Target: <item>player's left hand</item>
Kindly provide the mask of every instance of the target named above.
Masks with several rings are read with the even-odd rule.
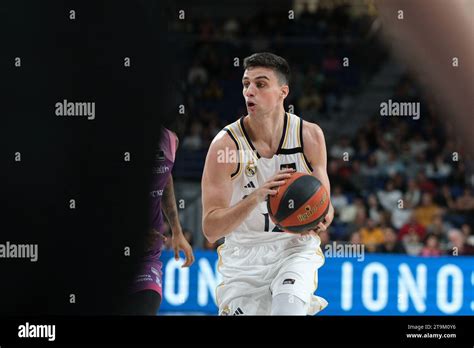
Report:
[[[319,232],[326,231],[329,226],[332,222],[334,217],[334,209],[331,203],[328,210],[328,212],[323,220],[316,226],[315,230],[318,230]]]
[[[185,255],[185,263],[180,267],[188,267],[193,264],[195,259],[192,248],[184,236],[181,230],[177,230],[172,232],[172,247],[174,254],[175,260],[179,260],[179,251],[183,251]]]

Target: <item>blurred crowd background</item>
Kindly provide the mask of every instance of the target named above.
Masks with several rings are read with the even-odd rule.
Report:
[[[366,252],[429,256],[452,255],[474,255],[474,201],[473,186],[474,160],[469,157],[449,123],[449,115],[440,115],[433,102],[425,97],[410,76],[389,60],[387,50],[377,39],[378,24],[371,6],[360,0],[360,6],[352,6],[343,1],[321,2],[316,8],[301,2],[294,21],[288,19],[288,7],[275,8],[272,17],[255,10],[250,15],[231,18],[217,14],[176,24],[174,29],[183,34],[189,51],[182,81],[182,100],[186,107],[186,114],[181,118],[180,145],[173,173],[177,198],[194,189],[195,194],[180,215],[186,237],[195,249],[215,249],[222,241],[210,244],[202,238],[198,205],[200,204],[199,186],[206,153],[212,139],[224,126],[246,114],[241,84],[243,58],[255,52],[269,51],[287,58],[292,71],[290,94],[285,103],[287,110],[321,126],[326,135],[329,176],[332,190],[331,198],[336,212],[334,221],[328,231],[320,234],[323,246],[334,242],[364,244]],[[380,102],[389,100],[404,102],[421,102],[420,118],[416,121],[410,117],[384,117],[380,115]],[[343,66],[344,56],[349,58],[349,66]],[[168,225],[164,235],[170,235]],[[171,247],[169,237],[165,247]]]

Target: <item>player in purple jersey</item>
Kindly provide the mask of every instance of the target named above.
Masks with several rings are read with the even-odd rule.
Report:
[[[171,172],[173,167],[178,141],[176,134],[164,127],[161,140],[154,159],[152,185],[150,193],[151,205],[151,227],[147,238],[145,254],[142,261],[139,274],[135,277],[132,290],[132,297],[131,310],[133,314],[142,315],[156,315],[162,300],[162,265],[160,258],[165,238],[162,233],[165,216],[170,226],[172,234],[172,246],[175,255],[175,259],[179,259],[179,250],[183,251],[186,258],[182,267],[188,267],[195,261],[192,248],[184,237],[178,216]]]

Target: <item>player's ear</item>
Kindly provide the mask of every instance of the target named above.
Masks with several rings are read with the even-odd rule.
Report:
[[[286,98],[289,92],[289,88],[288,85],[285,85],[281,86],[281,96],[284,98]]]

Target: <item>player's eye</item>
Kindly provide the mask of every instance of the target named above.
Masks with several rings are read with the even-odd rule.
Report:
[[[245,83],[243,84],[244,88],[248,88],[249,84],[250,83]]]
[[[265,83],[257,83],[257,87],[260,88],[264,87],[265,85]]]

